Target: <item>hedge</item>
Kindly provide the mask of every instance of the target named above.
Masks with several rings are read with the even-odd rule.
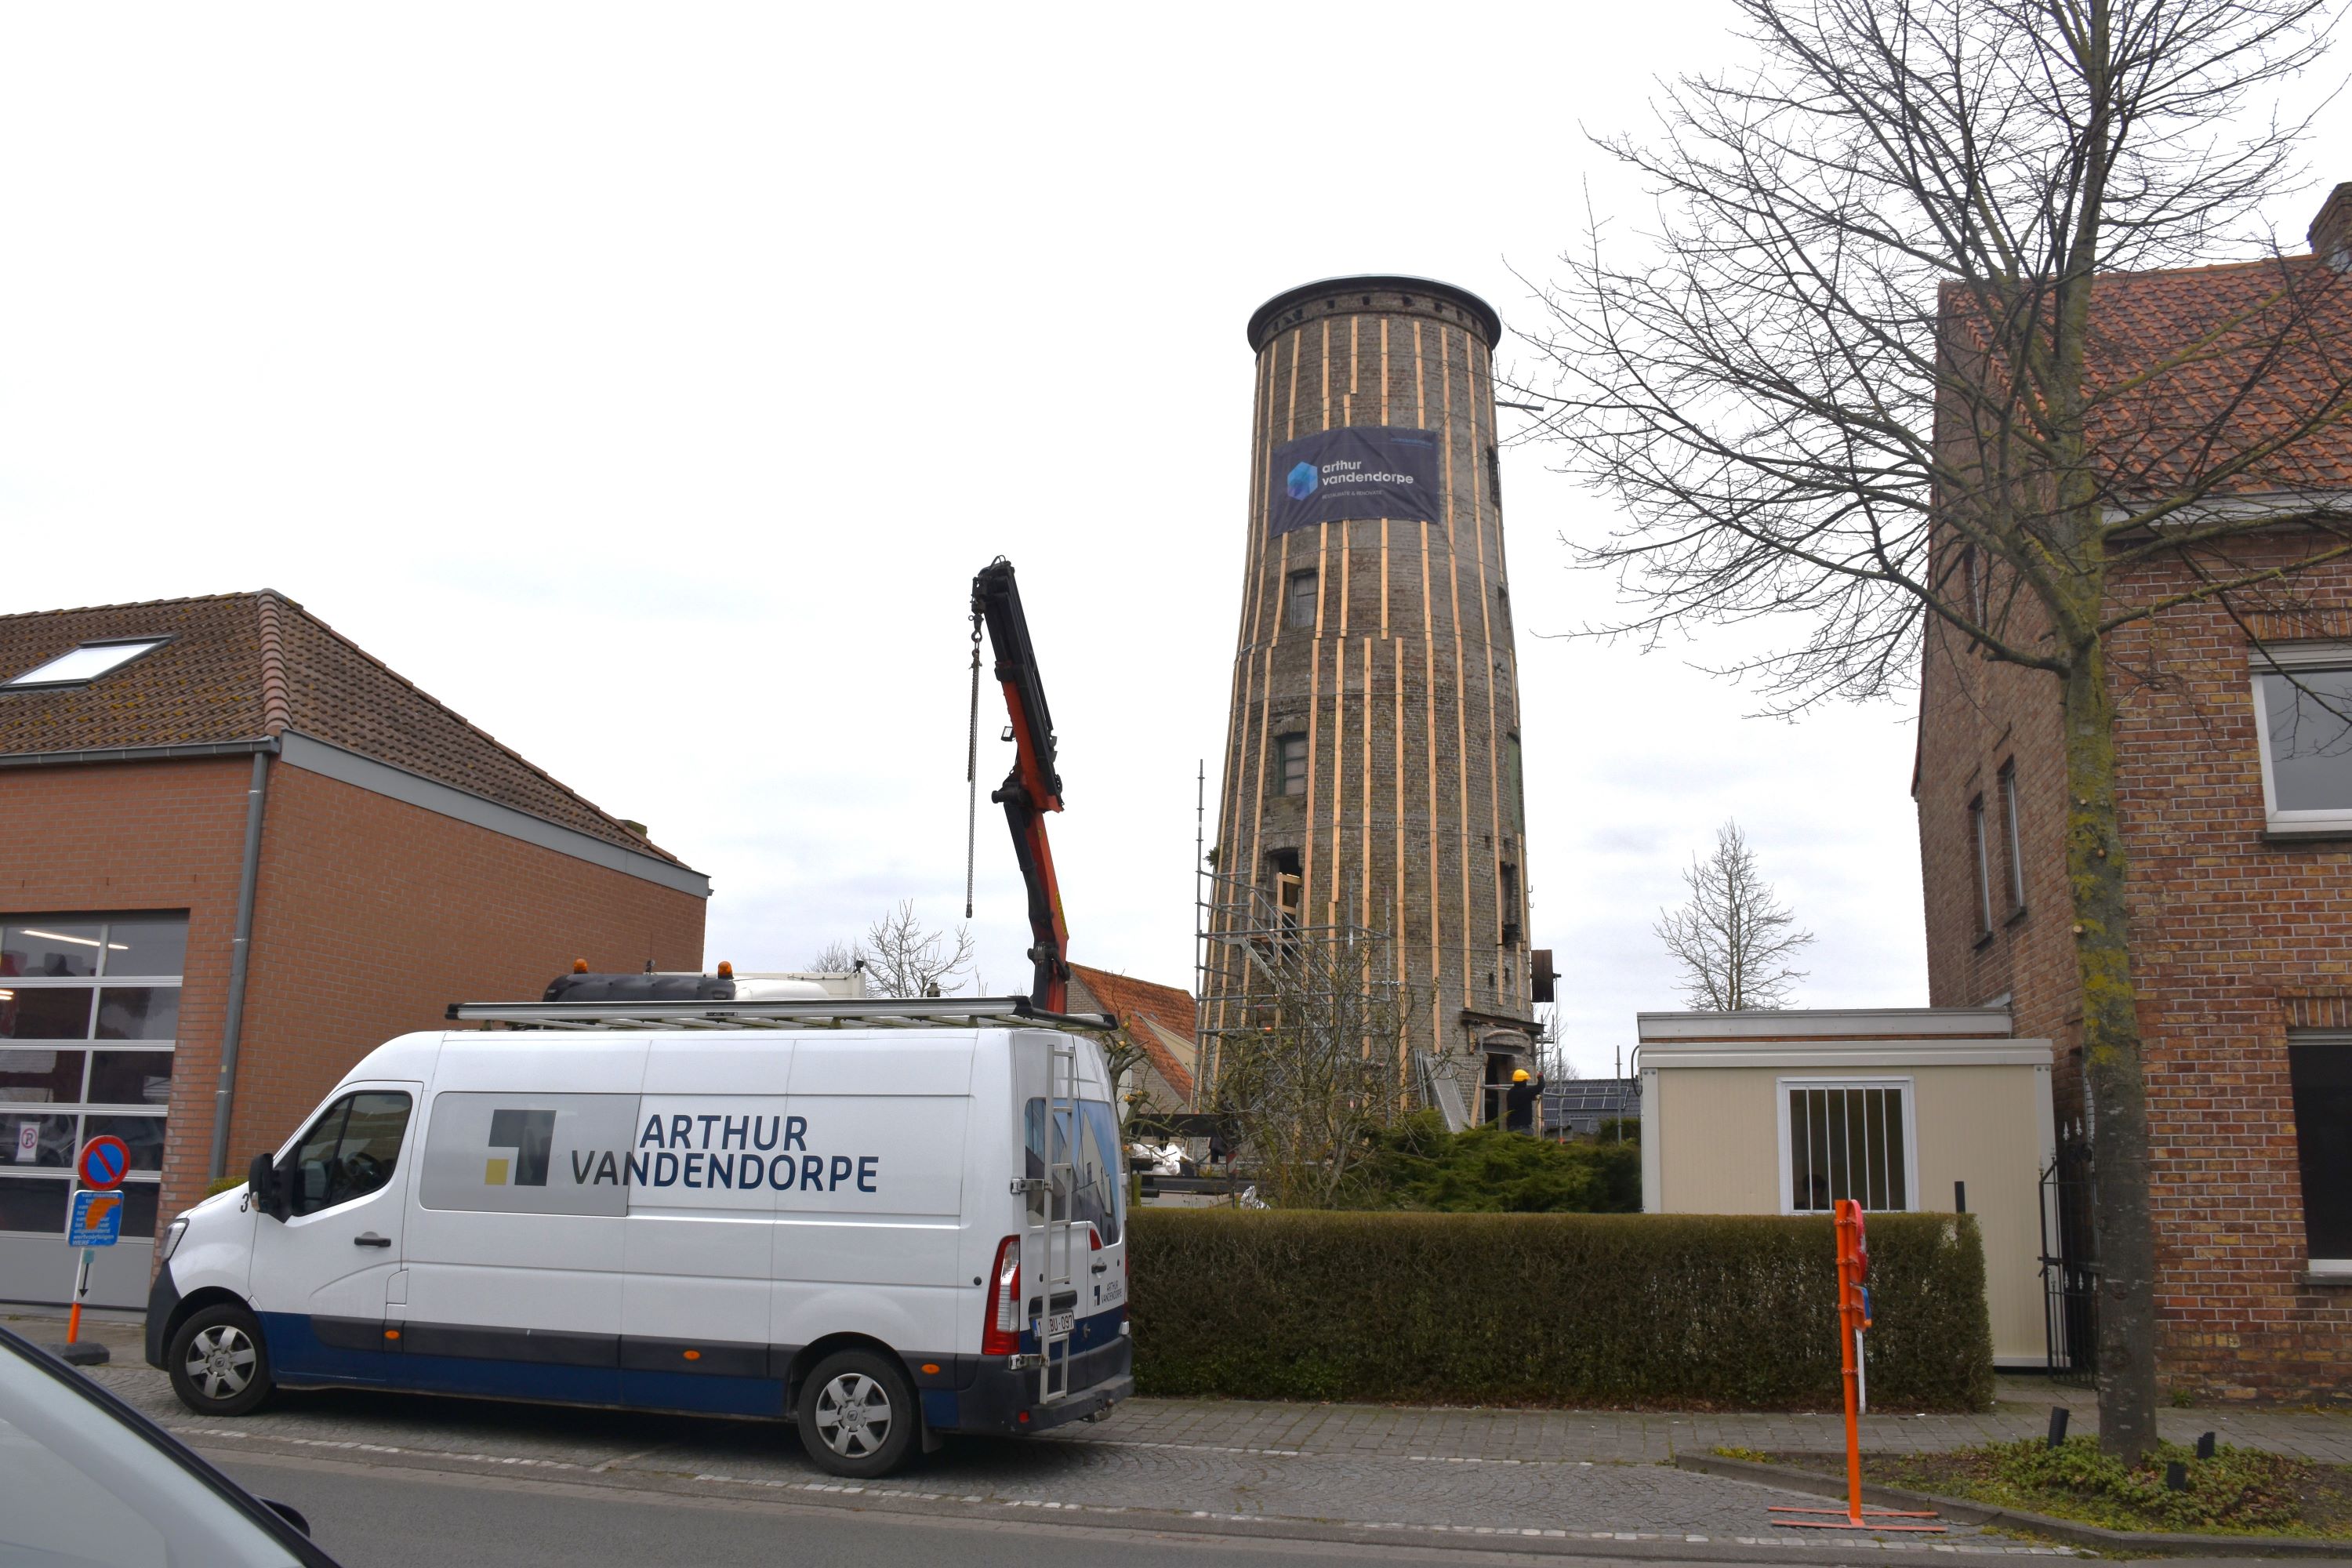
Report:
[[[1129,1218],[1137,1390],[1150,1394],[1381,1402],[1773,1409],[1835,1409],[1841,1399],[1832,1225],[1827,1218],[1571,1214],[1436,1214],[1139,1209]],[[1981,1243],[1970,1216],[1885,1214],[1870,1217],[1874,1328],[1869,1335],[1868,1391],[1874,1407],[1916,1411],[1990,1409],[1993,1372]]]

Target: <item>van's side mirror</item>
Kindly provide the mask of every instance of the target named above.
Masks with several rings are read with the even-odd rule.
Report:
[[[272,1153],[265,1152],[255,1156],[249,1168],[248,1185],[255,1205],[263,1214],[283,1220],[290,1210]]]

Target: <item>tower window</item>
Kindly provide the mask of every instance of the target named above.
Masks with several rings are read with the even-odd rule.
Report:
[[[1522,926],[1519,907],[1517,867],[1506,863],[1499,868],[1498,888],[1501,919],[1501,942],[1506,946],[1516,946],[1521,939]]]
[[[1316,624],[1319,599],[1318,589],[1318,574],[1315,569],[1292,572],[1287,578],[1287,624],[1292,627],[1312,628]]]
[[[1294,732],[1278,737],[1276,742],[1281,795],[1304,796],[1307,792],[1307,742],[1305,734]]]

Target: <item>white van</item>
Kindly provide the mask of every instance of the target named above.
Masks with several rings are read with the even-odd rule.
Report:
[[[250,1411],[275,1386],[345,1385],[796,1420],[810,1458],[840,1476],[879,1476],[949,1432],[1031,1433],[1102,1414],[1132,1390],[1120,1152],[1097,1018],[1062,1019],[1011,999],[460,1005],[451,1016],[511,1026],[403,1036],[365,1057],[275,1155],[257,1156],[248,1185],[215,1195],[170,1223],[147,1312],[146,1352],[191,1410],[215,1416]]]

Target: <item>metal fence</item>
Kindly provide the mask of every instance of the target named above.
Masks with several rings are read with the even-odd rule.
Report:
[[[2053,1163],[2041,1175],[2041,1267],[2045,1290],[2045,1339],[2048,1373],[2053,1381],[2084,1386],[2096,1386],[2097,1265],[2093,1220],[2095,1185],[2090,1147],[2080,1123],[2062,1128]]]

